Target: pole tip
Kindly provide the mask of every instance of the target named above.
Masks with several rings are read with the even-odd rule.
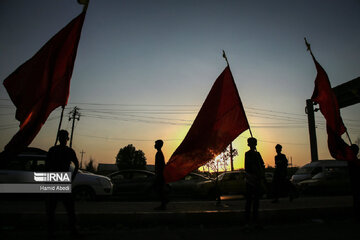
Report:
[[[307,49],[307,51],[310,51],[311,53],[311,47],[306,38],[305,36],[304,38]]]
[[[88,7],[89,3],[89,0],[77,0],[77,1],[80,5],[84,5],[83,10],[84,11],[86,11]]]
[[[228,60],[226,54],[224,50],[222,50],[222,55],[224,59],[225,59],[228,66],[229,66]]]

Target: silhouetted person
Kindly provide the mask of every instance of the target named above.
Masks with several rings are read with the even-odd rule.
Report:
[[[79,163],[76,154],[72,148],[66,146],[68,139],[69,141],[68,132],[65,130],[59,130],[58,137],[60,144],[52,147],[48,150],[47,158],[45,163],[45,167],[46,171],[51,172],[69,172],[71,162],[74,162],[75,168],[71,180],[73,181],[78,171]],[[70,231],[72,235],[76,236],[78,233],[76,227],[76,220],[74,202],[73,195],[70,193],[54,193],[49,195],[47,202],[48,231],[48,235],[51,239],[54,233],[54,222],[55,212],[58,201],[62,201],[68,214]]]
[[[166,191],[166,185],[163,173],[165,165],[164,155],[163,154],[161,149],[163,145],[163,141],[161,140],[157,140],[154,147],[157,151],[156,155],[155,156],[155,180],[154,184],[155,190],[160,198],[161,204],[159,207],[155,208],[155,210],[166,210],[166,206],[168,201]]]
[[[360,219],[360,166],[356,163],[353,161],[349,161],[348,163],[349,173],[351,184],[353,199],[353,205],[355,218],[359,221]],[[355,155],[357,158],[357,156],[359,152],[359,147],[355,144],[351,144],[351,148]],[[356,160],[359,161],[359,159]]]
[[[288,161],[285,155],[281,153],[282,149],[282,146],[278,143],[275,147],[277,154],[275,157],[275,169],[273,179],[273,183],[272,183],[274,198],[273,203],[277,203],[280,195],[282,193],[286,191],[284,190],[288,190],[287,179],[287,173]]]
[[[253,209],[253,220],[257,225],[258,221],[258,214],[259,204],[260,198],[262,194],[265,177],[265,168],[263,160],[259,152],[258,153],[256,149],[257,143],[257,139],[252,137],[247,140],[250,150],[245,153],[245,161],[246,183],[246,195],[245,193],[246,200],[245,209],[246,221],[249,225],[251,218],[251,206]]]

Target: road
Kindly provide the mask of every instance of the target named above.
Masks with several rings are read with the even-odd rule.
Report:
[[[307,239],[360,239],[358,231],[360,224],[351,218],[351,196],[340,196],[338,197],[317,197],[299,198],[290,203],[287,199],[281,199],[279,204],[272,204],[270,200],[262,200],[260,204],[260,217],[264,229],[244,229],[244,200],[223,200],[221,205],[217,205],[212,201],[174,201],[170,203],[166,211],[154,211],[159,202],[120,202],[116,201],[76,202],[79,227],[83,239],[169,239],[173,240],[180,239],[220,239],[224,238],[231,239],[275,239],[280,240]],[[0,200],[0,234],[2,240],[21,239],[44,239],[46,235],[46,219],[44,202],[38,201],[8,201]],[[68,237],[66,212],[59,206],[56,217],[57,223],[57,239],[73,239]]]

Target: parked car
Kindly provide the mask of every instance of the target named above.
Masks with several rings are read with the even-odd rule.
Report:
[[[152,172],[144,170],[138,170],[130,169],[128,170],[123,170],[115,172],[107,176],[110,178],[114,185],[113,191],[113,195],[125,199],[154,199],[156,196],[153,187],[154,180],[156,175]]]
[[[93,200],[99,198],[109,197],[112,196],[113,186],[111,179],[105,176],[99,175],[80,169],[77,174],[72,184],[72,192],[74,195],[76,200]]]
[[[245,177],[245,173],[244,169],[239,171],[235,171],[225,172],[219,175],[218,178],[218,183],[220,191],[222,195],[232,195],[245,194],[246,188]]]
[[[305,165],[297,170],[290,180],[295,185],[301,182],[301,181],[308,180],[315,176],[317,174],[325,171],[326,168],[347,168],[347,162],[343,161],[335,160],[320,160],[318,161],[312,162]]]
[[[239,170],[237,171],[233,171],[225,172],[219,175],[218,180],[219,188],[222,195],[244,195],[246,192],[246,183],[245,178],[246,172],[243,170]],[[271,191],[271,186],[273,177],[273,173],[271,172],[265,172],[265,183],[264,190],[267,195],[269,195],[269,191]]]
[[[170,196],[175,197],[186,197],[206,199],[213,199],[215,200],[217,196],[217,192],[216,187],[214,180],[206,177],[200,174],[194,173],[190,173],[182,179],[178,181],[169,184],[170,188]]]
[[[24,176],[29,174],[29,172],[44,172],[45,170],[46,151],[36,148],[28,148],[26,151],[20,154],[14,159],[10,160],[5,168],[0,169],[0,183],[21,183]],[[79,170],[77,175],[72,183],[72,192],[77,200],[90,200],[94,199],[98,197],[104,197],[112,195],[112,191],[113,185],[110,179],[107,177],[87,172],[83,170]],[[73,171],[72,165],[68,171]]]
[[[348,166],[347,162],[343,161],[335,160],[321,160],[319,161],[310,163],[305,165],[301,168],[292,176],[291,180],[297,187],[301,193],[306,194],[347,194],[351,192],[351,187],[348,170]]]
[[[152,172],[144,170],[136,170],[131,169],[127,170],[123,170],[107,175],[112,181],[114,185],[114,195],[122,199],[155,199],[158,197],[156,192],[154,190],[154,186],[155,174]],[[181,198],[185,197],[196,198],[201,197],[206,198],[211,197],[215,198],[215,185],[212,180],[196,173],[191,173],[179,181],[173,182],[168,184],[168,193],[170,198]]]

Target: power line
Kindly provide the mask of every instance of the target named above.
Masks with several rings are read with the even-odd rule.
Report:
[[[197,113],[199,108],[202,105],[196,104],[130,104],[108,103],[102,103],[80,102],[72,102],[68,104],[67,108],[71,108],[68,106],[78,104],[78,105],[97,106],[108,106],[131,107],[197,107],[194,109],[175,109],[169,110],[159,109],[155,110],[143,109],[129,110],[110,108],[83,108],[80,110],[99,111],[120,111],[125,112],[123,111],[140,112],[150,112],[152,113],[157,111],[160,112],[179,112],[177,111],[193,112]],[[261,112],[265,112],[281,114],[285,115],[300,116],[306,118],[306,114],[292,113],[272,110],[253,107],[249,107],[245,106],[246,111],[247,113],[262,114]],[[281,115],[267,114],[264,115],[270,116],[281,117],[286,117]],[[359,122],[359,120],[351,119],[342,119],[349,121]],[[0,98],[0,101],[12,101],[9,99]],[[4,105],[0,104],[0,106],[9,107],[15,107],[12,105]],[[289,118],[295,121],[295,119],[300,120],[304,120],[297,118]],[[250,110],[256,110],[254,112]]]
[[[19,127],[19,123],[12,123],[14,124],[10,124],[0,125],[0,131],[5,130],[7,130],[17,128]],[[55,116],[55,117],[48,118],[47,121],[48,122],[59,118],[59,116]]]
[[[98,136],[90,135],[78,134],[78,136],[94,138],[101,139],[109,140],[124,141],[131,141],[148,142],[153,142],[158,139],[140,139],[122,138],[118,138],[110,137]],[[180,141],[183,139],[163,139],[163,141]]]
[[[127,141],[148,142],[152,142],[156,140],[157,139],[138,139],[126,138],[122,138],[108,137],[91,135],[83,134],[78,134],[78,136],[85,137],[100,139],[108,140],[121,141]],[[280,142],[283,144],[294,145],[308,145],[308,143],[295,143],[291,142],[275,141],[262,140],[257,138],[258,141],[260,142],[276,144]],[[163,139],[163,141],[181,141],[184,139]],[[241,136],[239,137],[247,139],[249,137]]]
[[[151,124],[161,124],[187,126],[192,124],[193,120],[180,118],[158,117],[151,115],[181,115],[188,114],[195,115],[198,111],[199,105],[152,104],[128,104],[106,103],[91,103],[79,102],[76,104],[80,104],[90,106],[95,106],[95,108],[80,108],[84,112],[83,116],[90,118],[94,118],[104,120],[116,120],[132,122],[139,122]],[[258,108],[252,107],[244,107],[248,110],[246,112],[249,117],[252,117],[271,120],[270,122],[262,123],[252,123],[252,127],[257,128],[306,128],[306,115]],[[354,131],[356,131],[360,126],[357,120],[347,119],[343,120],[355,122],[353,123],[349,123],[346,125]],[[323,129],[327,123],[322,119],[317,119],[317,129]],[[0,126],[0,130],[4,130],[16,127],[15,124],[8,124]],[[107,106],[115,106],[123,108],[131,107],[130,109],[108,108],[103,108]],[[3,101],[10,101],[10,99],[0,99]],[[150,107],[150,109],[144,109],[144,107]],[[2,105],[8,107],[11,105]],[[68,105],[75,104],[76,103],[71,103]],[[171,108],[172,109],[165,109],[163,108]],[[140,110],[136,108],[141,107]],[[189,107],[192,109],[187,109]]]

